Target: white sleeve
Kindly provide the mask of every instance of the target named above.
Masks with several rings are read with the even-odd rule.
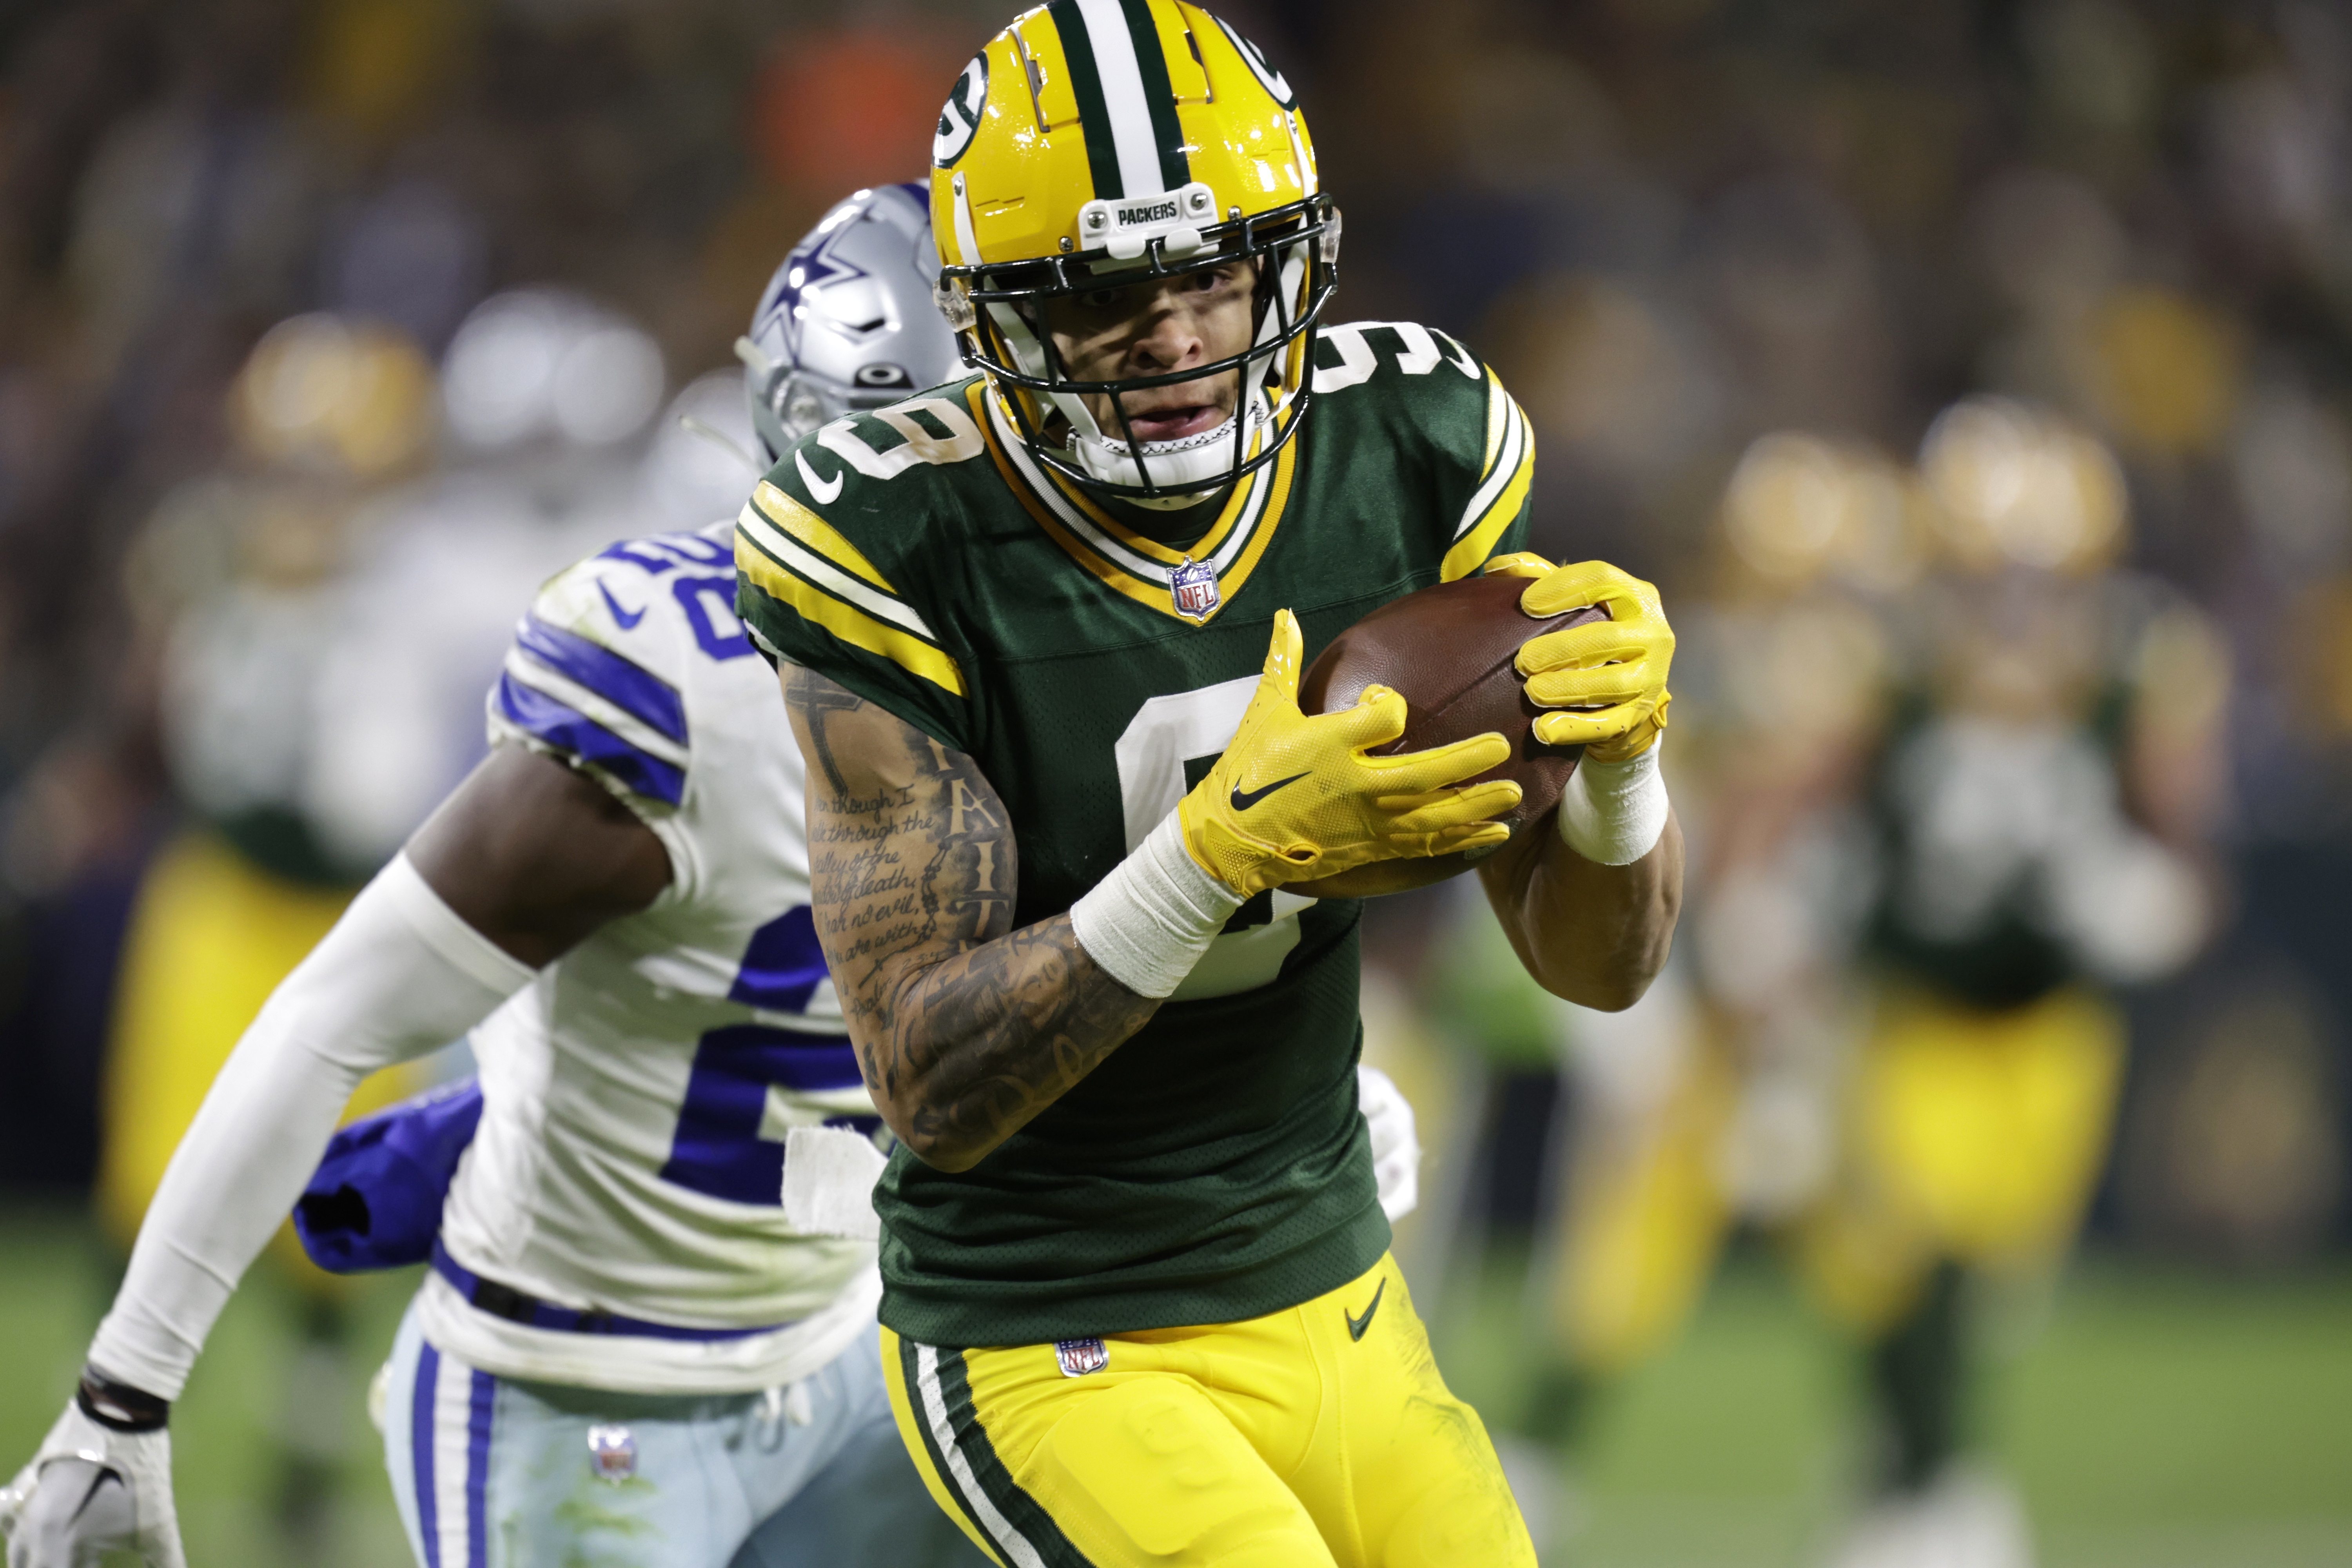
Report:
[[[169,1164],[141,1228],[123,1284],[90,1349],[89,1361],[106,1374],[164,1399],[176,1399],[203,1342],[240,1277],[287,1215],[314,1170],[353,1089],[373,1070],[426,1054],[465,1034],[533,978],[534,973],[464,922],[430,888],[404,854],[370,882],[319,945],[279,985],[231,1055]]]

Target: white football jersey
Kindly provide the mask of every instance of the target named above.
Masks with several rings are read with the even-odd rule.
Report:
[[[803,816],[803,763],[772,671],[733,616],[732,524],[623,542],[551,578],[524,617],[488,702],[491,739],[555,755],[607,785],[662,839],[673,866],[671,885],[646,911],[611,922],[545,970],[474,1033],[485,1104],[478,1132],[457,1173],[444,1215],[442,1242],[455,1261],[488,1279],[553,1303],[688,1329],[770,1329],[747,1337],[707,1342],[534,1329],[476,1309],[437,1273],[428,1279],[422,1310],[431,1341],[490,1373],[604,1388],[684,1393],[744,1392],[790,1381],[822,1364],[871,1323],[878,1292],[872,1243],[796,1233],[780,1198],[786,1135],[794,1125],[878,1129],[813,929]]]

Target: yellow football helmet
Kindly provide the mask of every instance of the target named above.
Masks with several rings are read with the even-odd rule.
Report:
[[[1163,503],[1223,486],[1272,461],[1298,428],[1310,402],[1313,330],[1335,283],[1340,217],[1318,184],[1312,144],[1291,88],[1257,49],[1224,23],[1182,0],[1054,0],[1018,17],[966,66],[938,122],[930,187],[933,222],[943,256],[940,306],[992,384],[997,407],[1033,461],[1095,492]],[[1244,353],[1179,372],[1106,382],[1072,379],[1042,318],[1047,300],[1234,261],[1255,262],[1256,331]],[[1240,372],[1243,395],[1228,425],[1182,441],[1141,443],[1129,426],[1122,393]],[[1105,433],[1082,398],[1108,392],[1121,428]]]

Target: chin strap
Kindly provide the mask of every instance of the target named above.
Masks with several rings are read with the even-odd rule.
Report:
[[[1235,443],[1244,441],[1244,427],[1253,437],[1268,417],[1261,392],[1252,391],[1243,417],[1230,417],[1213,429],[1171,441],[1139,443],[1144,462],[1139,467],[1127,443],[1098,435],[1073,421],[1068,446],[1075,460],[1090,474],[1105,482],[1134,487],[1149,483],[1173,489],[1171,494],[1152,498],[1128,496],[1121,499],[1149,508],[1172,509],[1189,506],[1224,486],[1234,468]]]

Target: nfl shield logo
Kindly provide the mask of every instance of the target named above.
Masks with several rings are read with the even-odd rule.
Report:
[[[1066,1377],[1079,1377],[1103,1369],[1108,1363],[1107,1345],[1101,1337],[1055,1342],[1055,1352],[1060,1369]]]
[[[1220,594],[1215,570],[1206,563],[1195,563],[1188,557],[1171,571],[1170,580],[1174,606],[1180,614],[1197,620],[1204,618],[1218,607]]]
[[[617,1485],[635,1476],[638,1461],[638,1447],[633,1434],[625,1426],[594,1425],[588,1429],[587,1439],[592,1459],[592,1472],[599,1480]]]

